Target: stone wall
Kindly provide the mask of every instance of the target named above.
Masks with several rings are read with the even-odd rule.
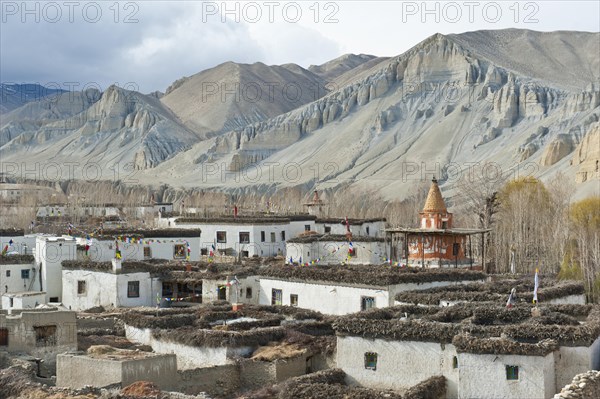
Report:
[[[560,392],[554,396],[554,399],[595,399],[600,397],[600,371],[588,371],[588,372],[576,375],[573,379],[571,383],[567,384]]]
[[[177,385],[176,390],[189,395],[196,395],[202,392],[205,392],[212,396],[219,397],[231,397],[240,389],[240,371],[238,365],[233,364],[177,371]]]

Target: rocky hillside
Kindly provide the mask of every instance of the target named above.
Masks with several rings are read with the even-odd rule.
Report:
[[[224,131],[236,129],[283,114],[320,98],[327,93],[327,80],[295,64],[289,64],[281,66],[268,66],[262,63],[256,63],[251,65],[229,62],[186,78],[174,82],[167,90],[161,101],[182,119],[184,125],[208,138]]]
[[[238,191],[275,190],[282,187],[301,186],[305,189],[350,186],[365,191],[375,191],[390,199],[400,199],[409,194],[415,183],[438,176],[446,190],[472,169],[488,180],[530,175],[547,179],[560,172],[578,183],[578,196],[598,192],[596,135],[600,112],[600,33],[570,32],[538,32],[512,29],[432,36],[397,57],[344,56],[308,70],[292,64],[280,66],[225,64],[174,83],[160,99],[112,87],[81,113],[55,120],[48,116],[40,127],[15,127],[21,118],[11,119],[11,130],[1,132],[6,142],[0,149],[3,159],[62,160],[70,159],[132,161],[140,171],[135,178],[142,184],[157,185],[166,183],[181,187]],[[299,97],[284,96],[277,88],[294,83],[301,88]],[[308,89],[334,82],[339,88],[326,93]],[[262,94],[261,99],[244,98],[257,90]],[[266,95],[274,86],[273,97]],[[124,97],[133,101],[116,101]]]
[[[532,175],[544,177],[563,171],[574,179],[575,171],[569,156],[582,141],[590,126],[600,119],[600,92],[598,86],[600,43],[598,33],[563,32],[543,33],[507,30],[445,36],[439,34],[429,38],[405,53],[374,66],[365,77],[291,112],[229,132],[209,142],[204,142],[161,166],[158,171],[180,176],[184,182],[186,174],[207,172],[207,162],[215,162],[230,171],[268,170],[268,163],[294,164],[298,177],[291,178],[280,171],[274,174],[264,173],[251,181],[223,181],[223,174],[208,177],[203,184],[238,189],[246,185],[280,186],[299,185],[329,187],[346,184],[381,192],[388,198],[400,198],[415,180],[436,174],[446,181],[468,169],[472,162],[491,162],[502,175]],[[558,65],[572,66],[577,77],[565,76],[571,73]],[[317,164],[320,169],[318,175],[314,172]]]
[[[49,106],[47,113],[25,107],[12,112],[23,117],[20,122],[11,113],[8,124],[2,127],[2,138],[8,141],[0,149],[0,156],[5,160],[20,160],[27,156],[28,162],[77,162],[81,164],[92,161],[107,171],[117,163],[121,165],[132,163],[136,169],[150,168],[184,150],[198,141],[198,135],[181,124],[173,113],[164,107],[157,98],[111,86],[103,94],[89,92],[75,93],[71,99],[65,94],[63,98]],[[42,104],[31,104],[31,108],[42,107]],[[64,101],[69,102],[65,111],[62,106]],[[103,176],[112,176],[109,172]],[[28,119],[32,114],[36,117]]]

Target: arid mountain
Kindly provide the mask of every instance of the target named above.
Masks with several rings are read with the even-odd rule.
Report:
[[[320,65],[312,65],[307,69],[327,81],[333,81],[341,75],[358,67],[376,58],[375,56],[362,54],[358,55],[352,54],[346,54]]]
[[[191,129],[206,137],[213,136],[225,131],[236,129],[277,116],[316,100],[327,94],[326,80],[294,63],[281,66],[268,66],[262,63],[256,63],[251,65],[229,62],[186,78],[178,80],[169,87],[161,100],[169,108]]]
[[[225,64],[175,82],[161,99],[111,88],[98,101],[80,113],[16,135],[3,134],[11,140],[0,148],[3,159],[62,160],[77,159],[132,161],[140,170],[135,179],[141,184],[158,185],[164,183],[179,187],[236,191],[268,190],[301,185],[306,189],[348,186],[379,193],[389,199],[402,199],[417,182],[437,176],[448,191],[460,177],[473,171],[487,180],[529,175],[546,179],[560,172],[577,182],[577,195],[600,192],[598,173],[587,173],[585,180],[580,173],[594,171],[597,153],[589,147],[597,142],[595,135],[588,138],[600,119],[600,33],[570,32],[536,32],[512,29],[448,35],[435,34],[399,56],[388,58],[345,56],[308,70],[292,64],[280,66]],[[277,89],[291,84],[300,87],[301,95],[293,99]],[[309,87],[323,87],[334,82],[338,89],[327,93],[311,91]],[[131,97],[134,101],[114,103],[118,96]],[[258,88],[260,99],[250,100]]]
[[[203,142],[159,166],[157,173],[175,176],[185,186],[186,176],[204,174],[204,179],[193,184],[241,190],[254,186],[277,187],[303,184],[307,187],[333,187],[348,183],[361,189],[381,192],[386,198],[401,198],[416,181],[435,175],[450,184],[475,163],[489,163],[502,177],[530,175],[548,177],[560,171],[574,179],[576,171],[569,156],[600,117],[600,92],[598,87],[600,43],[599,33],[565,32],[543,33],[519,30],[504,30],[445,36],[439,34],[429,38],[403,54],[375,65],[359,79],[320,99],[288,113],[232,131],[212,140]],[[237,181],[223,172],[240,171],[253,177]],[[585,191],[598,191],[597,181],[589,181],[578,187]],[[295,172],[291,177],[283,167],[291,163]],[[283,166],[271,173],[266,173],[278,164]],[[213,168],[219,168],[220,173],[212,173]]]
[[[118,163],[122,165],[133,162],[137,170],[152,167],[179,152],[188,148],[198,141],[198,135],[181,124],[175,115],[153,97],[111,86],[100,96],[91,92],[75,93],[71,101],[66,94],[58,101],[51,104],[49,114],[61,112],[63,101],[68,102],[67,111],[63,112],[64,117],[53,120],[49,117],[43,118],[44,113],[33,109],[42,105],[33,103],[10,113],[10,123],[3,127],[2,133],[9,141],[0,148],[0,157],[6,161],[19,161],[26,159],[30,162],[76,162],[82,164],[93,162],[108,170]],[[26,124],[20,125],[12,115],[22,115],[25,121],[29,118],[30,129]],[[23,129],[13,136],[8,133],[18,128]],[[103,173],[105,177],[112,173]],[[74,110],[82,110],[75,114]]]

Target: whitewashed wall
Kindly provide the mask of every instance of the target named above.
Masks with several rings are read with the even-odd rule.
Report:
[[[555,298],[547,302],[547,303],[554,304],[578,304],[585,305],[586,301],[585,294],[580,294],[578,295],[570,295],[563,297]]]
[[[286,245],[286,262],[289,263],[291,257],[292,262],[299,262],[301,256],[302,262],[303,263],[319,260],[319,264],[340,264],[348,260],[348,242],[336,241],[315,241],[310,243],[293,243],[288,242]],[[353,242],[353,246],[356,251],[356,256],[350,258],[349,264],[379,264],[384,263],[386,255],[385,242]]]
[[[347,382],[352,385],[359,385],[371,388],[403,390],[436,375],[444,375],[447,379],[447,398],[458,398],[458,369],[453,369],[453,357],[457,355],[454,346],[450,344],[444,345],[437,343],[409,341],[398,341],[347,336],[343,337],[337,336],[337,367],[343,369],[347,376]],[[364,355],[367,351],[377,353],[377,365],[376,370],[365,369]]]
[[[38,290],[40,289],[39,278],[39,269],[33,261],[29,264],[8,264],[0,265],[0,293],[10,293],[28,291],[30,286],[32,291]],[[29,274],[30,278],[26,279],[22,279],[21,271],[26,269],[29,270]],[[9,271],[10,276],[6,276]],[[36,270],[32,272],[32,268]]]
[[[302,308],[315,310],[325,314],[338,315],[342,315],[357,312],[361,310],[361,296],[375,297],[375,307],[379,308],[388,307],[390,301],[387,289],[375,287],[371,288],[350,286],[344,286],[332,283],[298,282],[279,280],[261,277],[260,282],[259,305],[271,305],[272,289],[282,289],[282,305],[290,305],[290,295],[294,294],[298,295],[298,307]]]
[[[373,222],[351,225],[350,224],[350,229],[353,235],[356,236],[384,237],[385,222],[381,221]],[[319,220],[315,225],[316,231],[321,234],[325,234],[325,227],[329,227],[331,231],[327,234],[338,234],[342,235],[346,234],[347,228],[345,224],[340,222],[345,219],[340,217],[340,221],[336,223],[325,223]]]
[[[48,302],[50,298],[57,298],[61,302],[62,292],[62,261],[76,259],[76,239],[66,236],[59,237],[43,236],[37,236],[36,241],[35,261],[38,268],[41,262],[42,266],[41,274],[43,285],[41,290],[46,291],[47,295],[46,299]]]
[[[65,270],[63,272],[63,304],[73,310],[84,310],[96,306],[113,307],[156,306],[156,298],[162,291],[162,284],[156,279],[151,279],[148,272],[125,274],[117,274],[84,270]],[[127,298],[127,281],[140,281],[140,298]],[[86,294],[77,293],[78,281],[86,281]]]
[[[461,398],[552,398],[555,392],[554,363],[554,353],[545,356],[497,355],[462,353],[458,355],[459,369],[459,393]],[[506,379],[506,365],[519,366],[519,379],[512,381]]]
[[[126,338],[133,342],[151,346],[154,352],[165,354],[175,354],[177,357],[177,366],[178,370],[184,370],[229,364],[234,362],[232,359],[237,355],[247,354],[252,351],[250,348],[206,347],[194,347],[164,340],[156,340],[152,335],[150,329],[141,329],[126,325],[125,330]]]
[[[33,309],[37,305],[45,303],[46,292],[37,292],[39,293],[21,296],[21,295],[16,296],[8,295],[2,295],[2,309]],[[11,307],[10,303],[11,297],[13,302]]]
[[[570,383],[574,376],[583,372],[590,370],[600,370],[600,337],[589,347],[571,347],[561,346],[555,357],[556,384],[555,388],[558,393],[561,388]]]

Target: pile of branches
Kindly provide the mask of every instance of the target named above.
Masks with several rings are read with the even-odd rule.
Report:
[[[333,327],[338,336],[350,335],[355,336],[412,341],[430,342],[451,343],[454,336],[460,332],[460,325],[456,324],[433,322],[419,319],[397,320],[372,320],[354,319],[346,317],[342,317],[333,323]]]
[[[285,337],[285,329],[281,327],[274,327],[258,329],[254,329],[247,331],[228,331],[201,329],[194,327],[181,327],[181,328],[165,330],[166,329],[156,329],[152,331],[152,335],[155,339],[179,343],[185,345],[196,347],[241,347],[248,346],[252,347],[263,346],[270,342],[279,341]]]
[[[407,390],[405,394],[403,395],[403,399],[446,399],[446,378],[443,376],[434,376],[414,386]]]
[[[519,323],[531,317],[531,310],[527,307],[519,307],[508,309],[506,307],[494,306],[482,306],[473,310],[473,314],[472,323],[482,325],[505,324],[512,324]]]
[[[486,275],[482,272],[459,269],[441,269],[433,270],[425,269],[403,268],[385,265],[373,266],[368,268],[344,265],[336,266],[312,266],[308,267],[290,266],[267,267],[260,270],[260,276],[287,279],[332,282],[363,285],[383,286],[406,283],[421,283],[439,281],[462,281],[483,280]]]
[[[398,302],[416,304],[439,305],[441,300],[454,301],[477,302],[489,301],[498,302],[505,302],[512,289],[516,288],[518,298],[527,302],[532,302],[534,289],[533,282],[525,279],[513,280],[495,280],[491,282],[449,286],[432,288],[425,290],[402,292],[398,293],[395,298]],[[538,301],[542,302],[571,295],[578,295],[584,293],[584,287],[581,282],[571,281],[562,283],[555,280],[545,279],[543,284],[551,284],[550,286],[540,287],[538,291]]]
[[[169,229],[103,229],[103,236],[113,238],[111,239],[121,236],[148,238],[199,238],[201,233],[200,229],[167,228]]]
[[[0,255],[0,264],[29,264],[34,263],[35,259],[33,255]]]
[[[120,315],[119,317],[125,324],[136,328],[145,329],[175,329],[181,327],[194,325],[197,318],[195,314],[192,313],[188,314],[162,314],[159,316],[147,315],[134,312],[128,312]]]
[[[478,338],[467,333],[462,333],[455,336],[452,342],[458,353],[471,353],[482,354],[505,355],[545,356],[550,353],[558,349],[558,342],[552,339],[544,339],[534,344],[530,343],[523,343],[505,338]]]
[[[344,399],[348,398],[359,399],[403,399],[402,394],[390,391],[345,386],[345,373],[340,369],[330,369],[294,378],[272,389],[272,394],[268,396],[260,395],[256,395],[244,396],[249,399],[270,398],[286,399],[290,398],[307,399],[327,398],[332,399]]]
[[[4,237],[23,236],[25,234],[23,229],[11,228],[0,228],[0,237]]]

